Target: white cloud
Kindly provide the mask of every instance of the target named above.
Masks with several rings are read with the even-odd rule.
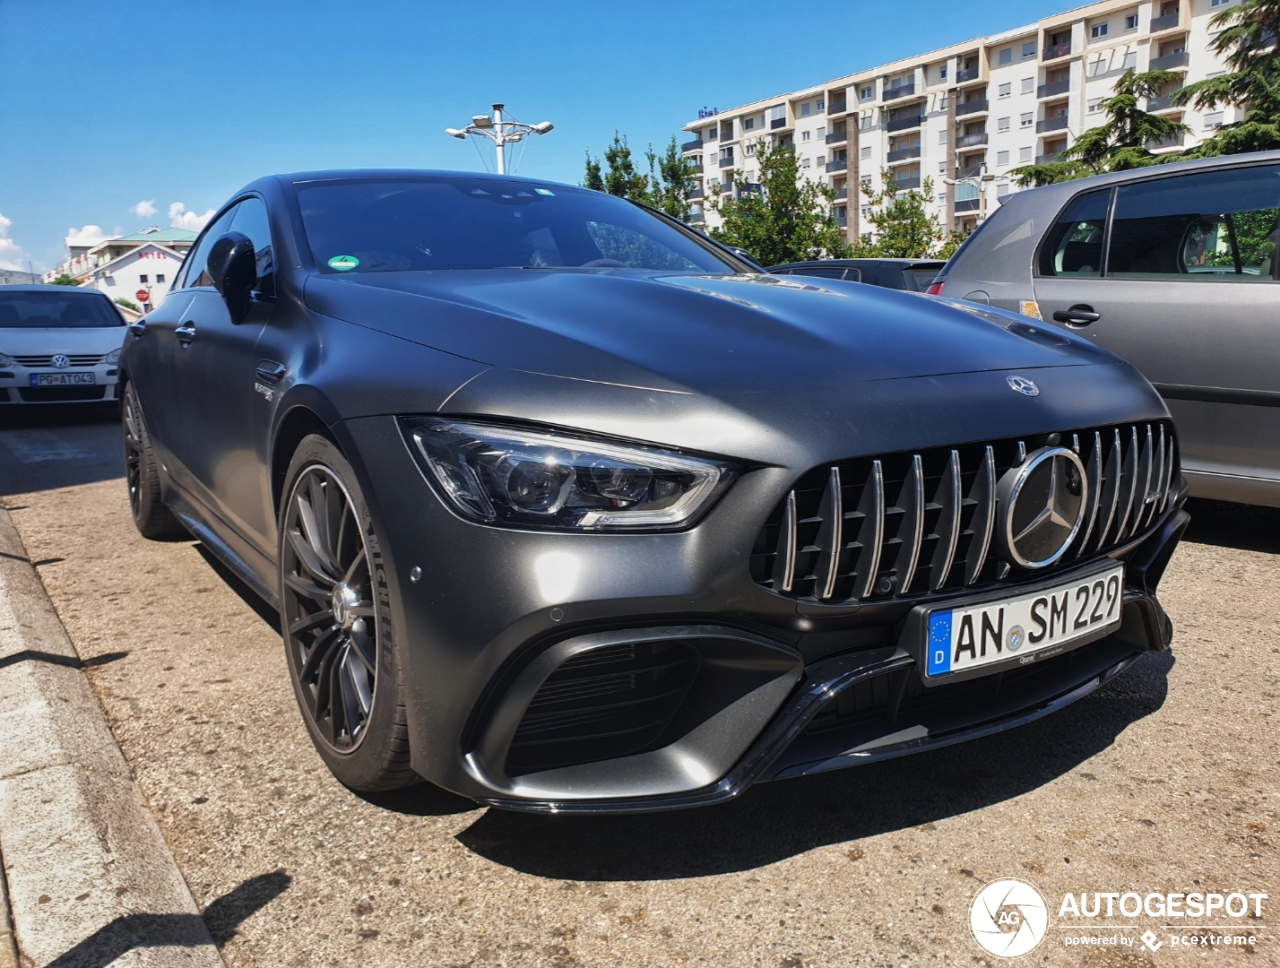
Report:
[[[80,228],[70,228],[65,240],[68,247],[78,247],[82,246],[91,247],[109,238],[99,225],[88,224]]]
[[[211,209],[202,215],[192,211],[187,211],[184,202],[175,202],[170,204],[168,211],[171,226],[197,232],[215,215],[215,210]]]
[[[149,219],[156,214],[158,210],[154,204],[154,200],[145,200],[139,202],[133,209],[134,213],[140,218],[145,219]]]
[[[11,270],[21,270],[26,268],[25,261],[25,256],[20,246],[7,236],[12,223],[10,219],[0,214],[0,269]]]

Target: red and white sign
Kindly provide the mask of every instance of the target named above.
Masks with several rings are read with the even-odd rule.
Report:
[[[140,303],[149,303],[150,295],[149,291],[145,289],[140,289],[134,294]]]

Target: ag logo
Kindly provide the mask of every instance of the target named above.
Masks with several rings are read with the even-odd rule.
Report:
[[[975,898],[971,910],[971,928],[975,938],[985,950],[998,956],[1010,958],[1021,956],[1033,951],[1043,940],[1048,924],[1047,908],[1041,895],[1034,887],[1022,881],[1011,879],[1001,879],[988,884]]]

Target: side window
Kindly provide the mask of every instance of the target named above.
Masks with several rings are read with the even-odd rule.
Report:
[[[600,222],[588,221],[585,227],[601,258],[610,262],[618,262],[632,268],[684,271],[697,270],[696,266],[686,258],[662,243],[636,230],[623,226]],[[559,258],[558,250],[554,250],[555,258]],[[562,263],[546,262],[553,265]],[[537,236],[536,232],[529,237]]]
[[[207,227],[188,254],[181,271],[183,276],[179,288],[188,288],[213,285],[206,270],[209,253],[215,241],[229,230],[238,206],[233,206]]]
[[[231,227],[235,231],[242,233],[253,243],[257,265],[258,289],[266,296],[275,296],[274,258],[272,240],[266,204],[260,199],[252,196],[243,200],[237,207],[237,212]]]
[[[1111,234],[1107,274],[1119,278],[1189,281],[1261,282],[1275,280],[1280,202],[1280,166],[1262,166],[1165,178],[1119,188]]]
[[[1081,195],[1071,202],[1048,232],[1041,245],[1037,271],[1042,276],[1072,276],[1095,277],[1100,275],[1103,261],[1103,239],[1111,192],[1109,188]]]
[[[833,279],[844,279],[846,270],[842,268],[832,267],[806,267],[798,271],[798,274],[809,276]]]

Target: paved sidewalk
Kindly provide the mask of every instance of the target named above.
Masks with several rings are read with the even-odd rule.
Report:
[[[82,669],[81,662],[43,587],[5,510],[0,510],[0,736],[0,844],[12,913],[13,935],[0,929],[0,967],[15,937],[22,964],[34,968],[86,968],[164,966],[221,968],[222,961],[191,894],[135,782]]]

